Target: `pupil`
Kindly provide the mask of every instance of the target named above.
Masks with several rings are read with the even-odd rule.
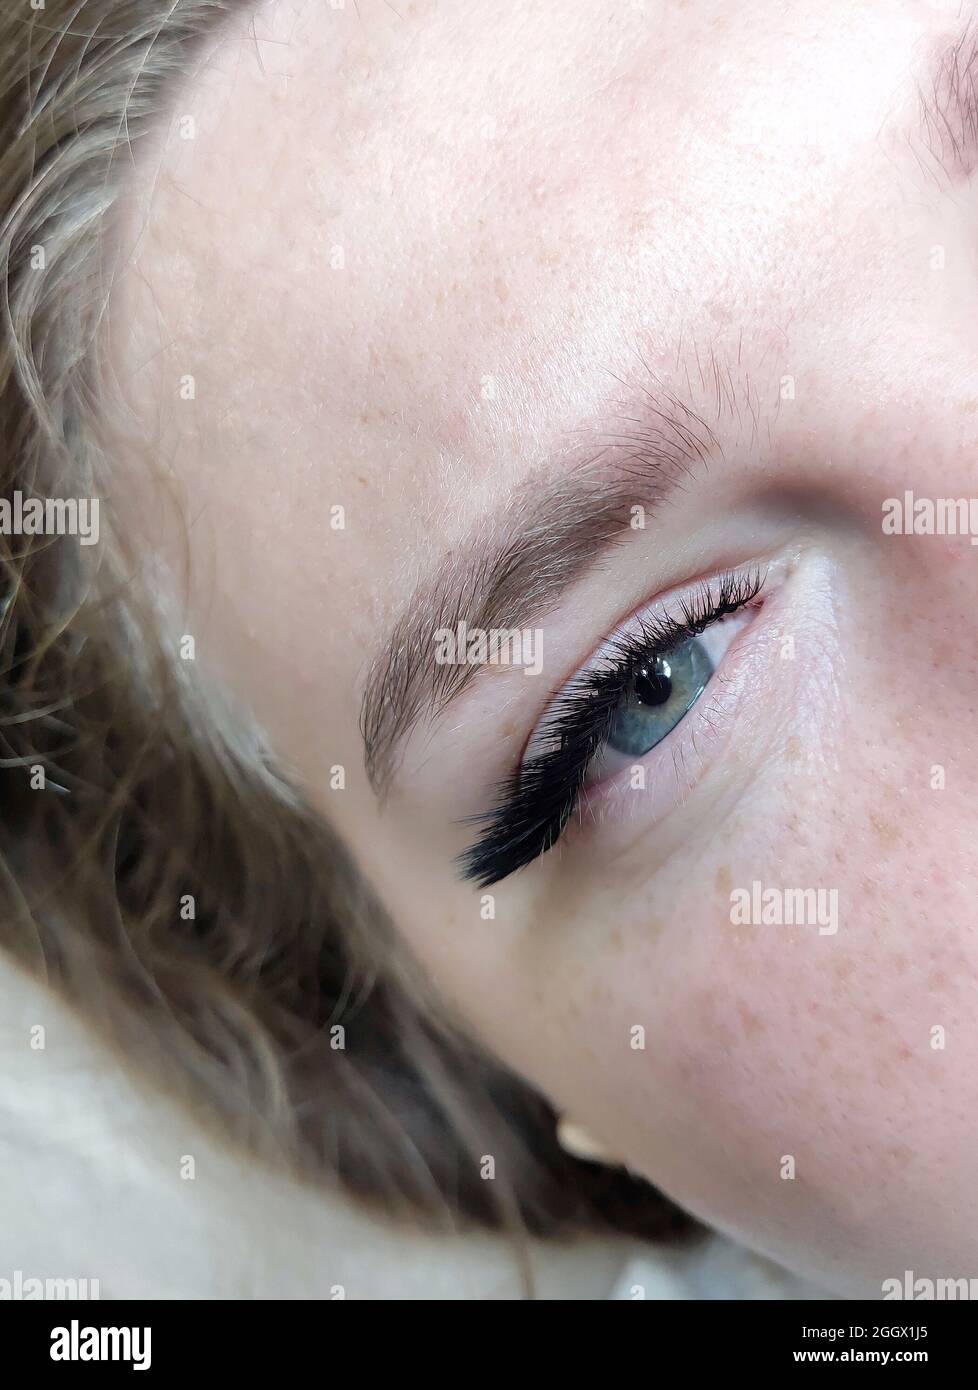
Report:
[[[659,657],[651,667],[644,667],[639,670],[634,682],[634,692],[637,699],[642,705],[657,706],[663,704],[670,698],[672,691],[672,673],[670,663],[665,658]]]

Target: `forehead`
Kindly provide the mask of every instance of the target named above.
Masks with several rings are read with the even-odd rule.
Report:
[[[127,306],[174,436],[173,451],[201,497],[211,488],[225,507],[228,477],[244,485],[231,508],[262,533],[271,488],[297,563],[323,568],[322,535],[309,533],[309,495],[368,515],[334,580],[358,603],[393,604],[406,579],[501,500],[561,435],[608,406],[622,378],[635,383],[638,362],[700,404],[725,390],[719,380],[733,361],[764,395],[784,370],[859,361],[908,270],[893,249],[893,221],[913,229],[915,214],[903,171],[920,114],[909,62],[939,42],[911,8],[815,24],[811,6],[793,5],[779,28],[766,6],[623,4],[595,19],[572,3],[494,5],[491,20],[476,8],[419,2],[402,10],[365,0],[357,7],[276,4],[224,32],[178,97],[161,161],[146,164],[147,194]],[[176,406],[173,381],[195,377],[195,409]]]

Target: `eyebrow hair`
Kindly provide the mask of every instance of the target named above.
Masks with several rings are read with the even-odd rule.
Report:
[[[614,549],[635,532],[635,507],[653,516],[696,470],[724,457],[715,428],[684,399],[658,387],[642,389],[622,413],[605,417],[608,429],[593,425],[574,433],[582,438],[569,455],[552,457],[519,485],[493,529],[484,521],[417,587],[368,670],[361,706],[360,722],[368,779],[382,797],[397,771],[399,746],[421,719],[441,713],[470,683],[481,667],[467,664],[438,664],[434,658],[435,632],[441,629],[455,630],[460,622],[482,631],[524,628],[545,615],[573,582],[598,568]],[[717,421],[724,412],[739,415],[733,377],[710,356]],[[747,399],[756,425],[756,407],[747,381]]]
[[[967,179],[978,166],[978,21],[969,21],[962,32],[949,44],[942,44],[932,61],[927,79],[918,83],[919,123],[926,145],[950,178]]]

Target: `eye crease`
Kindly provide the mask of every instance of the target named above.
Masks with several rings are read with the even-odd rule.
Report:
[[[764,577],[758,570],[729,572],[701,584],[670,613],[653,610],[613,634],[587,668],[572,678],[544,713],[530,739],[520,767],[499,786],[495,808],[471,819],[484,827],[480,838],[457,860],[463,876],[484,888],[503,879],[553,848],[578,804],[581,794],[656,747],[687,717],[712,679],[735,628],[745,625],[746,615],[735,624],[723,621],[749,608],[762,589]]]

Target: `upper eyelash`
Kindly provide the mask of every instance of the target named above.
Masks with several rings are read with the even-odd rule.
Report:
[[[526,865],[554,846],[574,811],[592,761],[608,733],[621,700],[641,664],[668,651],[754,600],[765,581],[759,570],[728,572],[702,584],[680,604],[678,615],[643,616],[629,633],[615,634],[594,666],[573,678],[547,712],[538,732],[553,736],[554,747],[529,758],[499,785],[495,807],[468,819],[487,826],[481,837],[457,859],[464,878],[485,889]]]

